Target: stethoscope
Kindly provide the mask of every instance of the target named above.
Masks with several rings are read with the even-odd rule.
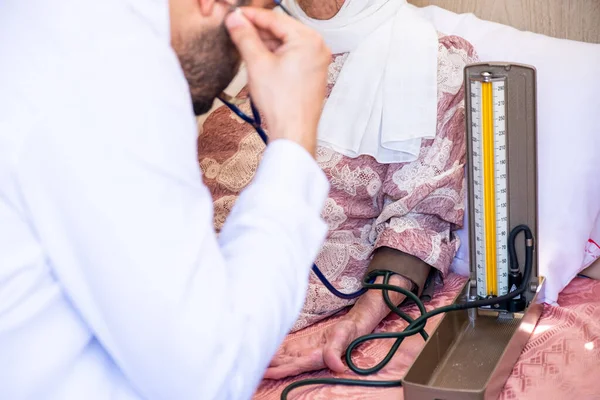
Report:
[[[524,272],[517,289],[503,296],[453,304],[435,309],[427,313],[423,303],[414,293],[403,288],[388,283],[393,272],[382,270],[376,270],[367,275],[362,282],[363,286],[360,290],[352,293],[343,293],[336,289],[314,263],[312,267],[312,271],[327,289],[338,298],[350,300],[361,296],[369,290],[381,290],[384,301],[393,313],[406,321],[409,325],[401,332],[374,333],[357,338],[348,347],[345,353],[345,360],[350,370],[359,375],[365,376],[377,373],[389,363],[406,337],[418,334],[426,341],[429,337],[424,328],[428,319],[440,314],[448,312],[484,307],[496,307],[500,304],[521,301],[517,300],[527,289],[532,273],[534,244],[532,232],[527,225],[518,225],[509,233],[508,244],[509,259],[511,275],[520,270],[516,250],[516,238],[519,233],[524,233],[525,243],[525,261]],[[396,339],[389,351],[382,361],[370,368],[361,368],[354,364],[351,357],[353,350],[359,345],[367,341],[377,339]],[[387,388],[403,386],[401,380],[380,381],[333,378],[308,379],[295,382],[287,386],[281,394],[281,400],[286,400],[289,393],[299,387],[313,385],[337,385]],[[218,98],[234,113],[247,123],[251,125],[267,146],[268,137],[262,126],[262,121],[258,110],[249,96],[252,118],[239,109],[232,98],[222,93]],[[394,304],[389,297],[389,291],[400,293],[417,306],[421,315],[415,319],[411,318]],[[281,3],[281,0],[273,0],[287,15],[292,15]],[[377,277],[383,277],[383,283],[378,284],[374,283]]]
[[[258,110],[249,95],[249,100],[252,116],[249,116],[239,109],[239,107],[235,104],[237,101],[231,97],[223,93],[217,97],[223,103],[234,113],[244,121],[253,127],[257,133],[266,145],[268,144],[268,137],[262,126],[262,121]],[[349,300],[359,297],[367,291],[367,289],[363,288],[353,293],[344,293],[339,291],[329,282],[325,276],[315,264],[312,265],[312,271],[329,291],[336,296],[342,299]],[[281,8],[287,15],[292,16],[292,15],[282,3],[282,0],[274,0],[275,4]]]

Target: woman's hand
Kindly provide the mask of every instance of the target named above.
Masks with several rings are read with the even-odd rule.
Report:
[[[264,376],[267,379],[279,379],[307,372],[328,368],[335,372],[342,373],[347,368],[342,361],[345,352],[350,343],[361,336],[370,334],[389,313],[390,311],[383,299],[381,291],[377,290],[370,290],[362,296],[347,314],[334,324],[315,331],[311,334],[283,344],[277,352]],[[389,284],[402,287],[407,290],[412,289],[412,281],[394,274],[390,279]],[[392,302],[397,305],[401,303],[405,297],[399,293],[390,291],[389,295]],[[379,277],[374,283],[383,283],[383,278]]]
[[[341,360],[341,356],[352,341],[365,333],[361,332],[356,321],[345,317],[333,325],[318,330],[309,335],[287,344],[283,344],[274,357],[264,376],[267,379],[279,379],[300,374],[306,372],[328,368],[336,372],[344,372],[346,368]]]

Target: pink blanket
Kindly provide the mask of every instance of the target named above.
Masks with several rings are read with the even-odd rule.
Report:
[[[575,278],[559,297],[559,307],[546,305],[540,321],[507,382],[500,399],[505,400],[563,399],[584,400],[600,399],[600,282],[582,278]],[[306,378],[339,377],[359,379],[392,380],[402,378],[423,345],[423,339],[417,335],[405,340],[396,356],[378,375],[362,379],[351,372],[343,374],[333,374],[325,370],[279,381],[263,380],[253,400],[277,400],[285,386],[292,382]],[[310,386],[296,389],[289,396],[289,400],[312,399],[342,399],[346,400],[391,399],[403,399],[403,388],[381,389],[334,386]],[[354,359],[359,367],[373,366],[386,354],[394,340],[383,340],[365,344],[357,349]],[[450,274],[446,280],[445,285],[437,290],[433,301],[425,305],[428,311],[447,304],[456,296],[464,281],[463,277]],[[381,323],[376,331],[400,331],[406,327],[407,323],[396,317],[391,317]],[[287,341],[293,341],[314,331],[332,324],[338,316],[334,317],[288,336]],[[430,333],[439,322],[441,317],[436,317],[429,321],[426,330]],[[405,308],[413,317],[419,314],[415,306]]]

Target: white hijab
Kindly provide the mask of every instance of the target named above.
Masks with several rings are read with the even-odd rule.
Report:
[[[293,15],[302,22],[320,33],[334,54],[350,52],[331,94],[325,105],[319,126],[319,144],[351,157],[370,155],[381,163],[397,163],[414,161],[418,157],[422,139],[431,139],[435,136],[437,124],[437,78],[438,36],[433,26],[421,17],[403,0],[346,0],[337,15],[329,20],[316,20],[308,17],[294,0],[286,0],[285,4]]]

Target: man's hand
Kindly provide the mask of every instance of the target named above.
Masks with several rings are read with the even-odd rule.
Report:
[[[231,38],[238,48],[247,68],[250,93],[254,102],[267,119],[271,139],[285,138],[298,143],[314,155],[316,147],[316,134],[325,95],[328,66],[331,60],[331,53],[317,33],[288,16],[271,11],[252,8],[242,8],[227,17],[226,22]]]
[[[284,343],[278,351],[272,361],[264,376],[267,379],[279,379],[311,371],[328,368],[335,372],[343,372],[347,369],[341,359],[350,343],[358,337],[371,333],[390,311],[383,299],[381,291],[377,290],[371,290],[364,294],[346,315],[334,324],[316,331],[311,334],[290,343]],[[411,290],[412,282],[398,275],[393,275],[390,279],[389,284]],[[390,291],[389,295],[392,302],[398,305],[405,299],[404,295]],[[375,282],[383,284],[383,278],[379,277]]]

